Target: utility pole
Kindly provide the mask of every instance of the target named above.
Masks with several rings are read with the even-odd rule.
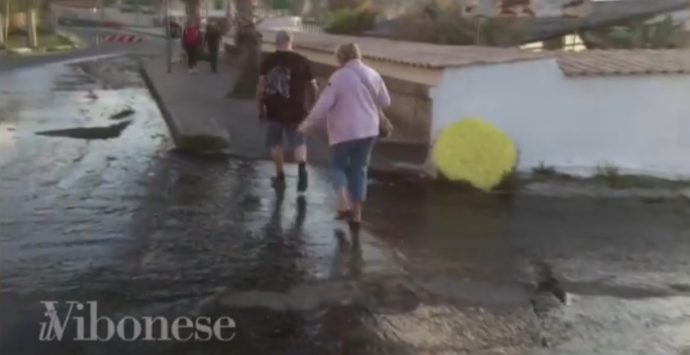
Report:
[[[169,11],[169,0],[164,0],[165,22],[166,45],[167,73],[172,73],[172,48],[171,27]]]
[[[136,11],[135,18],[135,22],[136,26],[141,26],[140,19],[141,16],[140,11],[140,1],[138,0],[134,0],[135,7]]]

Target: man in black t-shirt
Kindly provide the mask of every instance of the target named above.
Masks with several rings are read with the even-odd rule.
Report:
[[[318,88],[310,69],[309,62],[305,57],[293,51],[292,47],[293,37],[288,31],[279,31],[276,36],[276,51],[266,57],[261,65],[259,83],[257,90],[258,107],[261,120],[265,120],[267,124],[266,135],[266,142],[276,166],[276,176],[273,180],[274,186],[279,188],[285,186],[283,143],[284,136],[289,146],[293,149],[295,158],[299,165],[299,171],[297,188],[299,192],[303,192],[307,189],[308,179],[306,168],[306,159],[307,153],[305,137],[296,129],[308,113],[316,98]]]

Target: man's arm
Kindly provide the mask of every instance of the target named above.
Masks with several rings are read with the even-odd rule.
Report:
[[[310,111],[315,104],[318,98],[318,84],[311,70],[311,66],[309,60],[305,57],[303,57],[304,72],[304,76],[307,82],[306,87],[306,101],[305,103],[307,111]]]
[[[335,104],[336,97],[337,93],[336,88],[333,84],[334,77],[332,77],[330,82],[325,88],[312,108],[306,119],[302,122],[298,128],[301,132],[306,133],[311,127],[319,125],[323,121],[325,120],[328,113]]]
[[[256,91],[256,96],[258,112],[259,119],[262,120],[266,118],[266,110],[264,100],[264,96],[267,83],[266,75],[268,74],[270,64],[268,60],[271,57],[265,57],[259,67],[259,76]]]
[[[306,107],[307,111],[311,110],[311,109],[314,105],[315,104],[318,97],[318,90],[319,90],[317,81],[314,79],[310,80],[307,85],[306,100]]]
[[[258,113],[259,115],[259,119],[262,120],[266,118],[265,115],[266,114],[265,107],[263,100],[263,96],[265,91],[266,82],[266,78],[264,75],[260,75],[258,80],[256,96]]]

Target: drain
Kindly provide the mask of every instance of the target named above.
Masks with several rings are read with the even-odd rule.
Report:
[[[102,127],[74,128],[70,129],[56,130],[37,132],[37,135],[56,137],[65,137],[92,140],[99,140],[115,138],[119,137],[122,133],[133,121],[129,120],[108,126]]]

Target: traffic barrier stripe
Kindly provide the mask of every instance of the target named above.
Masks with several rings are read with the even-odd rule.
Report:
[[[105,42],[126,43],[137,43],[142,42],[143,38],[139,36],[132,35],[118,34],[113,34],[109,35],[103,35],[101,36],[101,40]]]

